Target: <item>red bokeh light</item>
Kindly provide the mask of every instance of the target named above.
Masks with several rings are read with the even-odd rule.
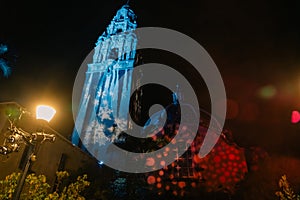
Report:
[[[207,156],[200,158],[198,154],[206,133],[207,129],[201,127],[198,131],[197,135],[191,145],[187,142],[190,146],[188,157],[182,156],[168,166],[165,166],[166,162],[162,159],[165,159],[164,153],[172,153],[175,149],[166,149],[163,154],[160,154],[153,159],[147,160],[150,164],[158,163],[164,168],[150,174],[156,178],[148,180],[158,192],[173,194],[175,196],[180,196],[187,193],[188,188],[196,188],[200,187],[206,191],[218,191],[223,190],[232,193],[235,191],[237,183],[244,179],[245,174],[248,170],[245,156],[244,149],[236,145],[230,140],[231,132],[228,131],[224,133],[223,137],[211,139],[216,140],[216,144],[212,150]],[[184,140],[177,140],[172,139],[171,143],[186,145]],[[187,128],[183,134],[189,135],[190,132]],[[187,173],[186,169],[193,170]],[[169,134],[166,130],[164,136]]]
[[[152,175],[147,178],[147,183],[151,185],[154,184],[155,184],[156,181],[154,175],[153,177]]]
[[[297,111],[292,111],[291,122],[292,123],[298,123],[300,120],[300,113]]]
[[[154,166],[155,162],[155,159],[151,157],[149,158],[147,158],[146,161],[146,165],[149,166]]]
[[[182,189],[185,187],[186,187],[186,183],[182,181],[178,182],[178,187]]]

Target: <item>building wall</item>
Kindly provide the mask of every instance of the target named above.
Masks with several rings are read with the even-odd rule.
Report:
[[[82,151],[81,149],[75,146],[69,141],[57,132],[45,124],[41,126],[41,121],[35,119],[31,116],[23,115],[22,118],[15,123],[17,127],[31,133],[42,130],[41,128],[48,134],[54,134],[56,138],[54,142],[45,141],[41,144],[36,146],[36,161],[32,163],[29,173],[34,172],[37,174],[42,174],[46,175],[49,184],[53,187],[56,179],[56,171],[67,170],[71,176],[75,177],[79,175],[87,174],[89,179],[93,180],[101,176],[96,182],[106,184],[112,176],[112,170],[104,166],[100,167],[97,161],[87,153]],[[18,152],[14,152],[7,155],[0,155],[0,179],[2,179],[6,176],[14,172],[21,172],[26,162],[24,159],[26,156],[26,145],[22,144]],[[11,134],[7,128],[10,126],[7,117],[8,109],[17,110],[21,107],[17,104],[7,104],[1,105],[0,103],[0,145],[4,143],[5,135]]]

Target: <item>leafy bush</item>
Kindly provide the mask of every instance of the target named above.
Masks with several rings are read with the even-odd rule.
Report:
[[[283,175],[279,181],[279,186],[281,190],[276,192],[276,196],[280,198],[280,200],[300,200],[300,195],[296,195],[293,190],[290,186],[288,180],[287,182],[287,178],[286,175]]]
[[[37,199],[35,200],[41,199],[45,199],[48,194],[48,190],[50,187],[50,185],[46,182],[46,178],[44,175],[40,175],[38,176],[34,174],[29,174],[26,178],[22,193],[21,194],[21,199],[27,200],[32,199]]]
[[[56,173],[57,179],[57,184],[53,193],[49,193],[49,189],[51,186],[47,183],[46,176],[42,175],[30,174],[26,177],[25,183],[22,191],[20,199],[23,200],[38,200],[42,199],[47,200],[82,200],[86,199],[80,194],[91,184],[87,179],[87,175],[79,176],[77,177],[76,181],[67,185],[62,183],[69,177],[69,173],[65,171],[61,171]],[[7,176],[4,180],[0,180],[0,199],[7,200],[12,199],[14,193],[17,187],[18,181],[21,173],[13,173]]]
[[[0,180],[0,199],[12,199],[14,193],[17,186],[19,177],[20,177],[20,173],[13,173],[7,176],[6,176],[4,180]]]

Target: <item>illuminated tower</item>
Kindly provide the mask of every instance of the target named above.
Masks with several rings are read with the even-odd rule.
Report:
[[[120,131],[128,129],[128,120],[130,95],[132,84],[132,73],[135,61],[137,39],[135,33],[125,31],[135,30],[137,26],[136,21],[136,16],[128,5],[124,5],[121,9],[119,9],[111,22],[104,32],[99,38],[94,49],[93,63],[89,64],[86,73],[86,77],[83,89],[75,127],[72,138],[72,143],[84,149],[88,149],[91,153],[95,155],[101,146],[108,142],[112,142],[116,140]]]

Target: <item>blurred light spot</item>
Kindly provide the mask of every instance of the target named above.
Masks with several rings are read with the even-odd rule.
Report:
[[[291,122],[294,123],[298,123],[300,120],[300,113],[297,111],[292,111]]]
[[[173,193],[174,196],[177,196],[178,194],[176,190],[174,190]]]
[[[156,180],[154,176],[149,176],[147,179],[148,184],[155,184]]]
[[[163,187],[162,186],[162,184],[161,183],[157,183],[156,187],[159,188]]]
[[[170,186],[168,185],[166,185],[165,190],[168,191],[170,190]]]
[[[171,180],[174,179],[174,175],[172,174],[171,173],[169,177]]]
[[[98,163],[101,167],[104,163],[103,161],[99,161]]]
[[[192,182],[191,185],[194,189],[196,186],[197,186],[195,182]]]
[[[160,170],[159,173],[160,176],[163,176],[164,175],[164,171],[162,170]]]
[[[214,159],[214,162],[218,162],[217,163],[221,161],[221,158],[218,156],[217,155]]]
[[[225,183],[226,182],[226,178],[223,176],[221,176],[220,175],[219,180],[221,183]]]
[[[151,158],[147,158],[146,161],[146,165],[148,166],[152,166],[156,163],[155,162],[154,158],[150,157]]]
[[[275,87],[271,85],[266,85],[268,86],[265,86],[261,88],[260,88],[258,92],[259,96],[260,97],[264,99],[269,99],[275,96],[277,92],[277,91]]]
[[[236,158],[234,154],[229,154],[229,160],[235,160],[235,158]]]
[[[178,187],[182,189],[185,187],[186,187],[186,183],[182,181],[178,182]]]

